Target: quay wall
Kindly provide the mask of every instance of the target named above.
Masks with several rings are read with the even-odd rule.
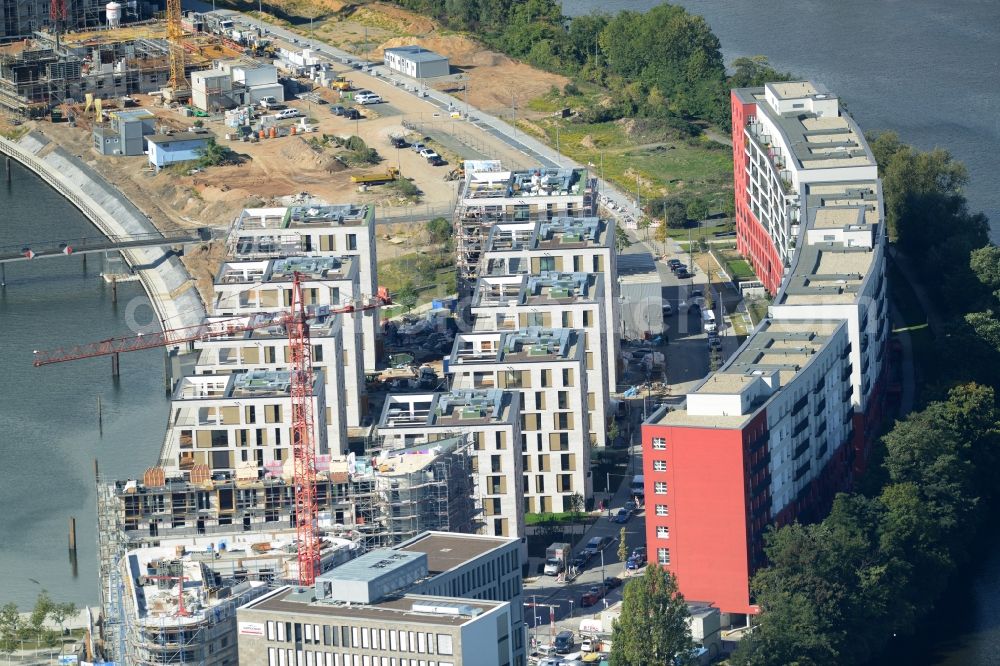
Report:
[[[110,238],[160,233],[151,220],[105,179],[81,160],[51,142],[39,132],[31,132],[15,142],[0,136],[0,152],[34,172],[83,213],[101,233]],[[163,248],[140,248],[121,251],[125,261],[132,267],[144,267],[136,272],[155,312],[161,328],[178,328],[199,325],[207,313],[190,274],[179,258]]]

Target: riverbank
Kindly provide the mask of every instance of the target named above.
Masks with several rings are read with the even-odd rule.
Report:
[[[16,142],[0,137],[0,151],[32,171],[85,215],[96,228],[107,237],[130,236],[160,233],[155,224],[99,174],[85,165],[82,161],[51,142],[41,131],[28,132]],[[133,333],[149,331],[150,327],[177,328],[200,324],[206,316],[205,307],[195,288],[195,282],[179,258],[168,252],[166,248],[145,248],[123,251],[122,255],[129,266],[144,268],[138,271],[139,279],[156,313],[158,322],[150,322]]]

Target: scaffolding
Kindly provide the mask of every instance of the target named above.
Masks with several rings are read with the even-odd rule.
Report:
[[[482,172],[467,170],[459,195],[454,217],[456,263],[458,271],[459,297],[471,295],[480,272],[480,260],[492,228],[499,223],[550,220],[558,216],[574,217],[592,217],[598,215],[598,179],[585,170],[565,169],[533,169],[517,172],[502,172],[494,165]],[[559,186],[549,187],[543,181],[548,178],[561,181]]]

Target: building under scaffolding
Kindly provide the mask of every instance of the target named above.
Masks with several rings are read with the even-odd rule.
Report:
[[[88,94],[95,98],[113,99],[128,95],[154,92],[167,86],[169,77],[169,43],[161,37],[163,31],[156,26],[146,26],[141,29],[137,28],[66,35],[58,44],[54,36],[44,33],[36,33],[31,41],[0,47],[0,106],[25,116],[43,115],[56,105],[72,100],[80,104]],[[231,57],[238,54],[233,49],[209,44],[215,39],[207,35],[188,39],[193,52],[187,56],[188,69],[199,69],[208,65],[214,57]]]
[[[29,38],[37,31],[52,29],[55,25],[50,13],[50,0],[0,0],[0,42],[4,41]],[[108,24],[107,9],[108,0],[73,0],[64,2],[65,18],[59,18],[60,28],[71,30],[99,27]],[[127,21],[134,21],[151,16],[163,7],[157,3],[134,0],[128,0],[120,3],[121,18]]]
[[[538,168],[520,171],[504,171],[498,161],[465,161],[466,170],[455,214],[456,258],[460,294],[471,294],[479,269],[480,258],[491,229],[496,223],[516,221],[550,220],[556,217],[585,217],[597,215],[597,180],[584,169],[558,168]]]
[[[256,588],[298,581],[297,552],[295,543],[294,492],[290,466],[279,476],[239,470],[236,478],[198,466],[189,473],[167,478],[161,468],[148,469],[143,480],[98,484],[98,534],[103,613],[103,645],[106,655],[126,664],[226,663],[221,636],[233,631],[236,606],[225,599],[245,596],[244,603],[260,592]],[[471,463],[464,439],[454,438],[415,450],[399,450],[370,462],[350,456],[336,461],[321,457],[317,480],[318,527],[323,534],[320,569],[324,572],[355,553],[400,544],[427,530],[472,532],[473,518]],[[209,581],[192,587],[199,614],[185,615],[169,603],[169,595],[159,594],[155,613],[147,597],[152,592],[150,575],[182,576]],[[147,561],[176,560],[184,573],[149,574]],[[176,588],[176,580],[163,579],[161,583]],[[233,632],[227,644],[235,649],[236,639]],[[222,598],[212,589],[224,590]]]

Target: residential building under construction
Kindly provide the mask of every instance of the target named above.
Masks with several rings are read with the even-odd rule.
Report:
[[[149,468],[141,482],[134,480],[98,485],[99,555],[105,626],[104,646],[108,655],[128,664],[162,664],[183,662],[212,664],[233,663],[221,660],[236,639],[230,631],[229,645],[216,644],[227,631],[218,628],[219,622],[229,622],[235,609],[221,602],[210,604],[208,583],[196,606],[204,613],[185,615],[169,608],[153,615],[149,604],[139,599],[149,582],[137,578],[145,563],[174,552],[180,561],[183,553],[193,553],[175,577],[204,578],[209,570],[220,588],[240,589],[239,595],[256,594],[257,587],[298,581],[293,465],[289,463],[277,475],[243,468],[234,475],[214,473],[206,466],[197,466],[186,475],[167,476],[162,468]],[[320,572],[342,562],[351,551],[398,545],[427,530],[471,533],[474,523],[470,458],[464,438],[451,438],[414,451],[392,451],[370,462],[350,456],[336,459],[321,456],[317,461],[316,495],[321,533]]]
[[[494,225],[503,222],[526,222],[534,220],[550,220],[556,217],[588,217],[597,215],[598,180],[585,169],[559,168],[538,168],[519,171],[504,171],[498,161],[465,161],[465,179],[461,187],[455,214],[456,257],[460,294],[470,294],[474,288],[482,253],[486,250],[486,242]]]

